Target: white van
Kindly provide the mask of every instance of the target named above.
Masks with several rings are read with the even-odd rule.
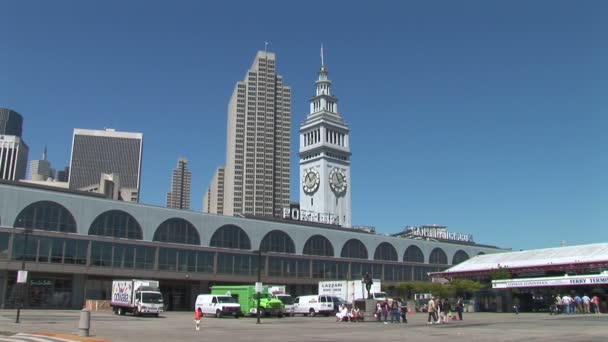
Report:
[[[233,316],[237,318],[242,315],[240,305],[236,301],[236,299],[228,295],[201,294],[197,296],[195,304],[195,311],[201,309],[203,315],[215,315],[215,317],[219,318],[223,316]]]
[[[335,311],[334,302],[339,299],[333,296],[317,295],[308,295],[295,298],[294,303],[294,314],[302,314],[312,316],[319,314],[329,315]]]

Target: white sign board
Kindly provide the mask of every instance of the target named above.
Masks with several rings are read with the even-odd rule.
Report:
[[[255,285],[255,291],[256,293],[260,293],[263,292],[263,283],[261,282],[256,282]]]
[[[27,283],[27,281],[28,271],[23,270],[19,270],[17,276],[17,283]]]
[[[553,277],[537,278],[517,279],[495,280],[492,281],[492,287],[496,289],[517,288],[532,287],[568,286],[584,285],[603,284],[608,284],[608,275],[584,275],[580,276],[573,276]]]

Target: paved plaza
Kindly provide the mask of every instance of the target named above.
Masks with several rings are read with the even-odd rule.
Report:
[[[92,312],[91,335],[96,338],[112,341],[292,341],[389,341],[401,340],[436,341],[593,341],[605,340],[608,335],[608,315],[557,315],[524,313],[519,315],[498,313],[465,313],[464,320],[442,325],[427,325],[425,313],[409,316],[409,324],[385,324],[373,322],[354,323],[346,322],[336,322],[334,317],[295,317],[262,319],[262,324],[256,325],[256,318],[204,318],[201,331],[195,331],[191,312],[167,312],[159,318],[147,317],[117,316],[107,312]],[[79,311],[22,310],[21,324],[14,324],[15,310],[0,310],[0,331],[2,340],[10,340],[12,334],[40,332],[78,335]],[[20,340],[15,335],[14,340]]]

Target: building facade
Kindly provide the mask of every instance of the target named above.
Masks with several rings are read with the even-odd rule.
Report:
[[[301,179],[300,194],[300,209],[307,215],[309,220],[351,227],[351,216],[350,149],[349,128],[341,115],[338,111],[337,100],[331,93],[331,82],[328,77],[328,69],[322,64],[316,84],[316,95],[310,99],[310,112],[300,128],[300,175]]]
[[[20,114],[12,110],[5,108],[0,108],[0,179],[9,180],[20,180],[25,179],[29,150],[27,145],[22,138],[22,127],[23,119]]]
[[[28,147],[20,137],[8,135],[0,135],[0,179],[9,180],[20,180],[25,179],[26,173],[28,154]]]
[[[180,158],[175,169],[172,171],[171,191],[167,193],[166,203],[166,207],[176,209],[190,209],[191,178],[191,173],[187,167],[187,160],[184,158]]]
[[[216,171],[214,175],[206,193],[203,199],[203,213],[216,214],[223,215],[224,191],[224,168],[220,166]]]
[[[237,82],[228,105],[226,160],[224,178],[224,192],[223,211],[225,215],[280,216],[282,208],[289,206],[290,194],[290,135],[291,113],[291,89],[283,83],[283,79],[275,70],[275,53],[259,51],[244,80]]]
[[[100,130],[74,129],[70,164],[69,189],[81,189],[99,184],[102,174],[108,174],[119,175],[122,189],[131,189],[128,191],[135,194],[135,201],[139,201],[141,166],[143,143],[143,133],[118,132],[112,129]]]
[[[315,294],[319,280],[358,279],[366,272],[388,284],[412,280],[429,280],[428,272],[443,271],[455,262],[480,254],[502,252],[497,247],[410,239],[378,235],[351,229],[270,219],[266,220],[207,214],[110,200],[95,194],[87,195],[77,191],[56,189],[3,181],[0,185],[0,268],[0,307],[11,308],[15,307],[16,275],[24,259],[29,272],[27,307],[50,308],[82,308],[85,299],[108,300],[111,292],[111,280],[119,278],[159,279],[168,310],[191,310],[198,293],[207,293],[213,284],[253,284],[257,278],[257,250],[262,251],[261,271],[264,283],[285,284],[292,295]]]
[[[30,161],[29,171],[29,175],[28,179],[36,181],[44,181],[48,179],[55,179],[55,170],[51,168],[51,163],[47,159],[47,151],[46,146],[42,155],[42,159],[38,160],[34,160]]]

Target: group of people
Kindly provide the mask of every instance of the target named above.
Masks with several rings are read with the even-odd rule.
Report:
[[[363,321],[363,317],[361,312],[359,308],[355,306],[350,310],[348,310],[348,308],[345,304],[341,304],[339,308],[337,313],[336,314],[336,320],[339,321],[348,321],[352,322]]]
[[[457,316],[453,316],[452,307],[447,298],[442,299],[438,297],[431,297],[427,303],[428,319],[427,324],[444,324],[449,323],[450,320],[455,320]],[[464,307],[462,298],[459,296],[454,308],[458,315],[458,319],[461,320],[463,319],[463,309]]]
[[[395,298],[378,302],[376,306],[376,311],[374,315],[377,321],[383,321],[386,325],[388,322],[388,317],[390,314],[390,323],[408,323],[407,318],[408,309],[406,304],[399,298]]]
[[[596,295],[591,298],[585,294],[581,297],[575,293],[574,297],[567,294],[561,297],[559,293],[555,298],[554,304],[554,308],[552,309],[552,313],[577,314],[587,314],[591,313],[600,314],[599,305],[599,297]]]

